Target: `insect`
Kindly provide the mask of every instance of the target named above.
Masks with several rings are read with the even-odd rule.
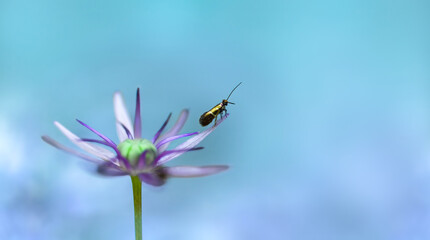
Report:
[[[208,111],[202,114],[199,120],[199,122],[202,126],[206,126],[212,122],[215,118],[215,123],[216,125],[217,118],[220,113],[222,118],[222,113],[227,114],[226,106],[230,103],[231,104],[235,104],[233,103],[228,101],[228,100],[231,95],[235,90],[242,82],[240,82],[230,93],[227,98],[228,99],[223,99],[221,103],[218,104]]]

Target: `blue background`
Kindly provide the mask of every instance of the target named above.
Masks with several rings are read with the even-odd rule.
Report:
[[[56,119],[78,135],[88,137],[93,135],[73,120],[77,117],[116,140],[112,100],[113,91],[123,91],[130,111],[134,108],[135,88],[141,87],[144,137],[151,138],[171,111],[176,119],[182,108],[190,108],[191,114],[183,132],[204,130],[198,123],[199,116],[226,96],[239,81],[244,82],[230,98],[237,104],[228,106],[230,117],[201,144],[206,150],[185,154],[169,165],[229,164],[232,169],[218,175],[195,179],[171,179],[166,186],[159,188],[143,186],[143,239],[224,240],[251,239],[337,240],[373,239],[400,240],[430,239],[430,12],[429,1],[147,1],[52,1],[2,0],[0,7],[0,239],[64,239],[134,239],[131,183],[129,178],[104,178],[91,173],[92,165],[54,149],[41,141],[40,136],[46,134],[67,145],[73,146],[52,124]]]

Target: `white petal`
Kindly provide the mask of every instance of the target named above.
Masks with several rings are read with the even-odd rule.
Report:
[[[218,121],[217,120],[217,124],[210,128],[196,135],[179,145],[175,148],[173,150],[187,149],[195,147],[198,144],[205,138],[221,124],[228,115],[226,115]],[[175,153],[167,155],[163,157],[157,162],[157,166],[161,165],[185,153],[186,152],[177,152],[179,153]]]
[[[162,170],[170,177],[199,177],[206,176],[218,173],[224,171],[228,169],[228,166],[223,165],[219,165],[217,166],[203,166],[199,167],[195,166],[184,166],[166,167]]]
[[[177,120],[173,127],[165,134],[160,137],[158,141],[156,141],[156,144],[165,139],[169,137],[177,135],[177,133],[181,130],[185,123],[188,117],[189,113],[188,109],[185,109],[181,111],[180,115]],[[161,146],[158,150],[160,152],[161,152],[165,151],[168,147],[170,143],[170,142]]]
[[[76,145],[85,151],[104,160],[110,161],[110,159],[115,158],[116,154],[113,153],[108,150],[90,143],[85,142],[83,141],[78,137],[58,122],[54,122],[54,123],[59,130],[71,141]]]
[[[117,129],[117,132],[119,139],[121,142],[129,138],[128,137],[128,136],[121,124],[123,124],[130,132],[133,135],[134,132],[132,122],[130,116],[128,112],[123,98],[121,93],[117,91],[114,95],[113,99],[114,105],[114,111],[117,123],[116,125]]]
[[[56,148],[71,154],[89,161],[99,164],[103,163],[105,162],[99,159],[95,158],[94,158],[90,156],[86,155],[75,150],[67,147],[57,142],[51,138],[47,136],[42,136],[42,139],[47,143]]]

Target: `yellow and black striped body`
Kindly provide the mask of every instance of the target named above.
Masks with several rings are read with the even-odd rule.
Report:
[[[212,122],[215,118],[215,123],[216,125],[217,116],[223,112],[227,111],[226,110],[226,106],[228,105],[228,101],[224,99],[221,103],[218,104],[208,111],[201,115],[199,122],[202,126],[206,126]]]

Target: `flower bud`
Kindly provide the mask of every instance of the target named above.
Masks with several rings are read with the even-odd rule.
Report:
[[[152,144],[152,142],[146,139],[127,139],[119,144],[117,147],[120,152],[122,156],[126,158],[132,166],[136,166],[137,162],[138,162],[139,158],[144,151],[147,151],[145,158],[145,163],[148,164],[152,163],[154,161],[157,151],[156,147]]]

